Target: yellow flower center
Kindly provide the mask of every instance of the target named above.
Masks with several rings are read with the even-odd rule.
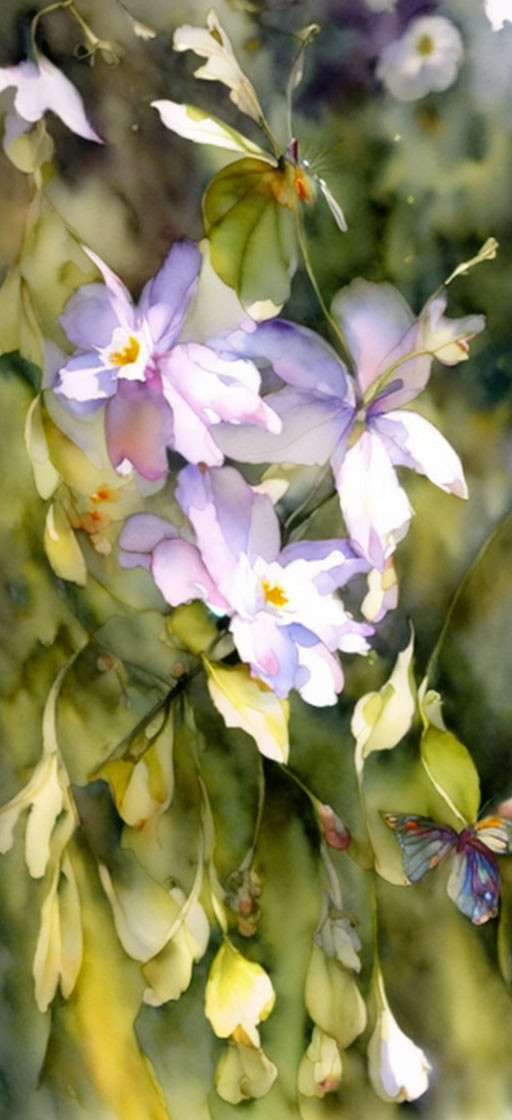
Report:
[[[140,343],[135,337],[130,335],[127,344],[121,349],[116,351],[112,351],[109,356],[113,365],[122,366],[134,363],[138,358],[140,350]]]
[[[418,39],[417,44],[417,49],[418,53],[424,56],[427,56],[433,53],[434,49],[434,43],[432,39],[428,34],[424,34]]]
[[[285,594],[283,588],[277,584],[271,584],[268,580],[263,580],[262,584],[264,595],[266,602],[271,604],[277,607],[281,607],[288,603],[288,598]]]

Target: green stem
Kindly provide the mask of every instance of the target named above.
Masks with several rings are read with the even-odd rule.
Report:
[[[37,12],[32,21],[30,29],[30,35],[33,52],[36,57],[38,53],[36,41],[36,33],[38,24],[42,18],[53,11],[60,9],[72,8],[73,6],[74,0],[55,0],[55,1]]]
[[[290,513],[283,526],[283,532],[285,540],[288,539],[289,534],[305,522],[325,504],[332,498],[336,491],[333,486],[331,490],[308,514],[302,517],[311,501],[320,490],[327,477],[330,475],[331,469],[329,463],[322,472],[302,502]]]
[[[340,325],[331,314],[324,300],[313,269],[308,250],[300,211],[297,208],[297,237],[305,269],[320,307],[338,342],[342,357],[352,373],[354,369],[354,362],[344,333]]]
[[[455,609],[473,574],[490,547],[506,524],[512,514],[512,509],[509,509],[496,524],[481,546],[468,567],[457,587],[451,600],[440,632],[429,659],[425,673],[425,680],[428,682],[433,673]]]

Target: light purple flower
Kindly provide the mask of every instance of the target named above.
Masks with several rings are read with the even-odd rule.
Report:
[[[343,329],[357,371],[354,379],[331,347],[313,332],[278,319],[260,324],[249,323],[215,341],[221,351],[266,360],[287,386],[265,398],[283,420],[280,436],[249,432],[243,441],[237,433],[223,428],[217,439],[225,453],[246,462],[282,461],[307,465],[331,463],[344,517],[352,541],[373,567],[382,570],[400,539],[406,534],[413,511],[396,475],[395,466],[407,466],[426,476],[443,490],[466,498],[467,492],[461,462],[445,438],[425,418],[403,407],[421,393],[430,375],[432,356],[451,366],[467,357],[469,338],[484,328],[484,317],[472,315],[455,321],[444,318],[445,294],[434,296],[417,320],[403,298],[391,285],[356,280],[335,297],[332,310]]]
[[[253,676],[265,682],[281,698],[294,688],[312,705],[332,705],[343,686],[343,674],[335,651],[365,653],[368,649],[367,638],[374,628],[351,618],[335,591],[368,565],[345,540],[303,541],[280,548],[279,522],[269,498],[254,491],[234,468],[203,469],[190,465],[179,473],[176,497],[193,526],[195,539],[187,540],[164,519],[142,514],[130,518],[119,537],[122,567],[147,566],[166,601],[173,606],[199,598],[217,613],[230,616],[230,630],[241,659],[249,665]]]
[[[26,131],[42,117],[48,109],[54,112],[71,131],[84,138],[99,143],[103,141],[90,124],[85,112],[81,96],[68,78],[43,55],[38,52],[37,61],[26,59],[17,65],[0,68],[0,91],[14,87],[16,91],[14,101],[14,112],[7,117],[5,142]]]
[[[432,91],[444,91],[452,85],[456,78],[464,53],[462,40],[458,30],[452,22],[442,16],[425,16],[413,20],[408,26],[401,38],[388,44],[381,53],[376,72],[377,76],[397,100],[410,101],[420,99]]]
[[[73,404],[78,412],[91,411],[106,402],[106,442],[113,465],[122,473],[135,468],[145,479],[156,480],[168,473],[167,448],[172,447],[190,461],[219,466],[224,458],[209,429],[221,421],[261,425],[277,433],[281,426],[279,419],[259,397],[260,375],[252,361],[224,357],[206,344],[177,341],[196,289],[202,254],[194,243],[182,240],[173,246],[156,276],[145,285],[137,306],[122,282],[93,251],[85,249],[102,274],[104,282],[85,285],[70,299],[60,320],[70,340],[79,348],[59,371],[53,389]]]

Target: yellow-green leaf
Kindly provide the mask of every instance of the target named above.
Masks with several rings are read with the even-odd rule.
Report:
[[[460,821],[466,824],[476,819],[480,802],[480,789],[478,773],[467,748],[450,732],[431,725],[423,733],[421,741],[421,758],[426,771],[431,781],[450,809]]]
[[[203,202],[203,215],[210,246],[212,265],[222,280],[236,290],[243,304],[249,308],[270,302],[277,311],[289,297],[290,279],[296,265],[296,243],[294,211],[301,197],[296,176],[303,182],[303,173],[291,165],[273,166],[260,158],[246,158],[233,163],[216,175],[207,189]]]

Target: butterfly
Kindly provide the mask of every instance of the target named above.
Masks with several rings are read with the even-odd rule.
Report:
[[[221,170],[208,185],[203,200],[203,219],[209,243],[212,266],[224,283],[235,289],[241,301],[255,318],[276,314],[289,296],[291,277],[297,265],[297,218],[302,206],[314,201],[318,190],[322,194],[339,229],[345,231],[347,227],[343,211],[322,178],[313,172],[308,161],[299,158],[298,144],[291,131],[291,103],[293,93],[303,76],[305,50],[320,29],[315,23],[299,32],[300,46],[289,77],[286,91],[288,144],[283,148],[272,133],[252,84],[238,65],[230,41],[212,10],[208,15],[206,29],[184,26],[176,30],[173,43],[175,51],[192,50],[208,61],[194,73],[200,78],[219,81],[229,88],[231,101],[256,122],[271,150],[264,148],[208,112],[191,105],[162,100],[153,102],[165,126],[184,138],[237,152],[242,157]]]
[[[480,925],[497,915],[501,883],[496,855],[502,855],[512,851],[512,822],[497,816],[490,816],[464,828],[458,833],[450,827],[421,816],[395,814],[382,812],[383,821],[396,833],[401,850],[404,870],[410,882],[416,882],[448,856],[452,856],[452,867],[447,884],[447,893],[461,912],[476,925]]]

